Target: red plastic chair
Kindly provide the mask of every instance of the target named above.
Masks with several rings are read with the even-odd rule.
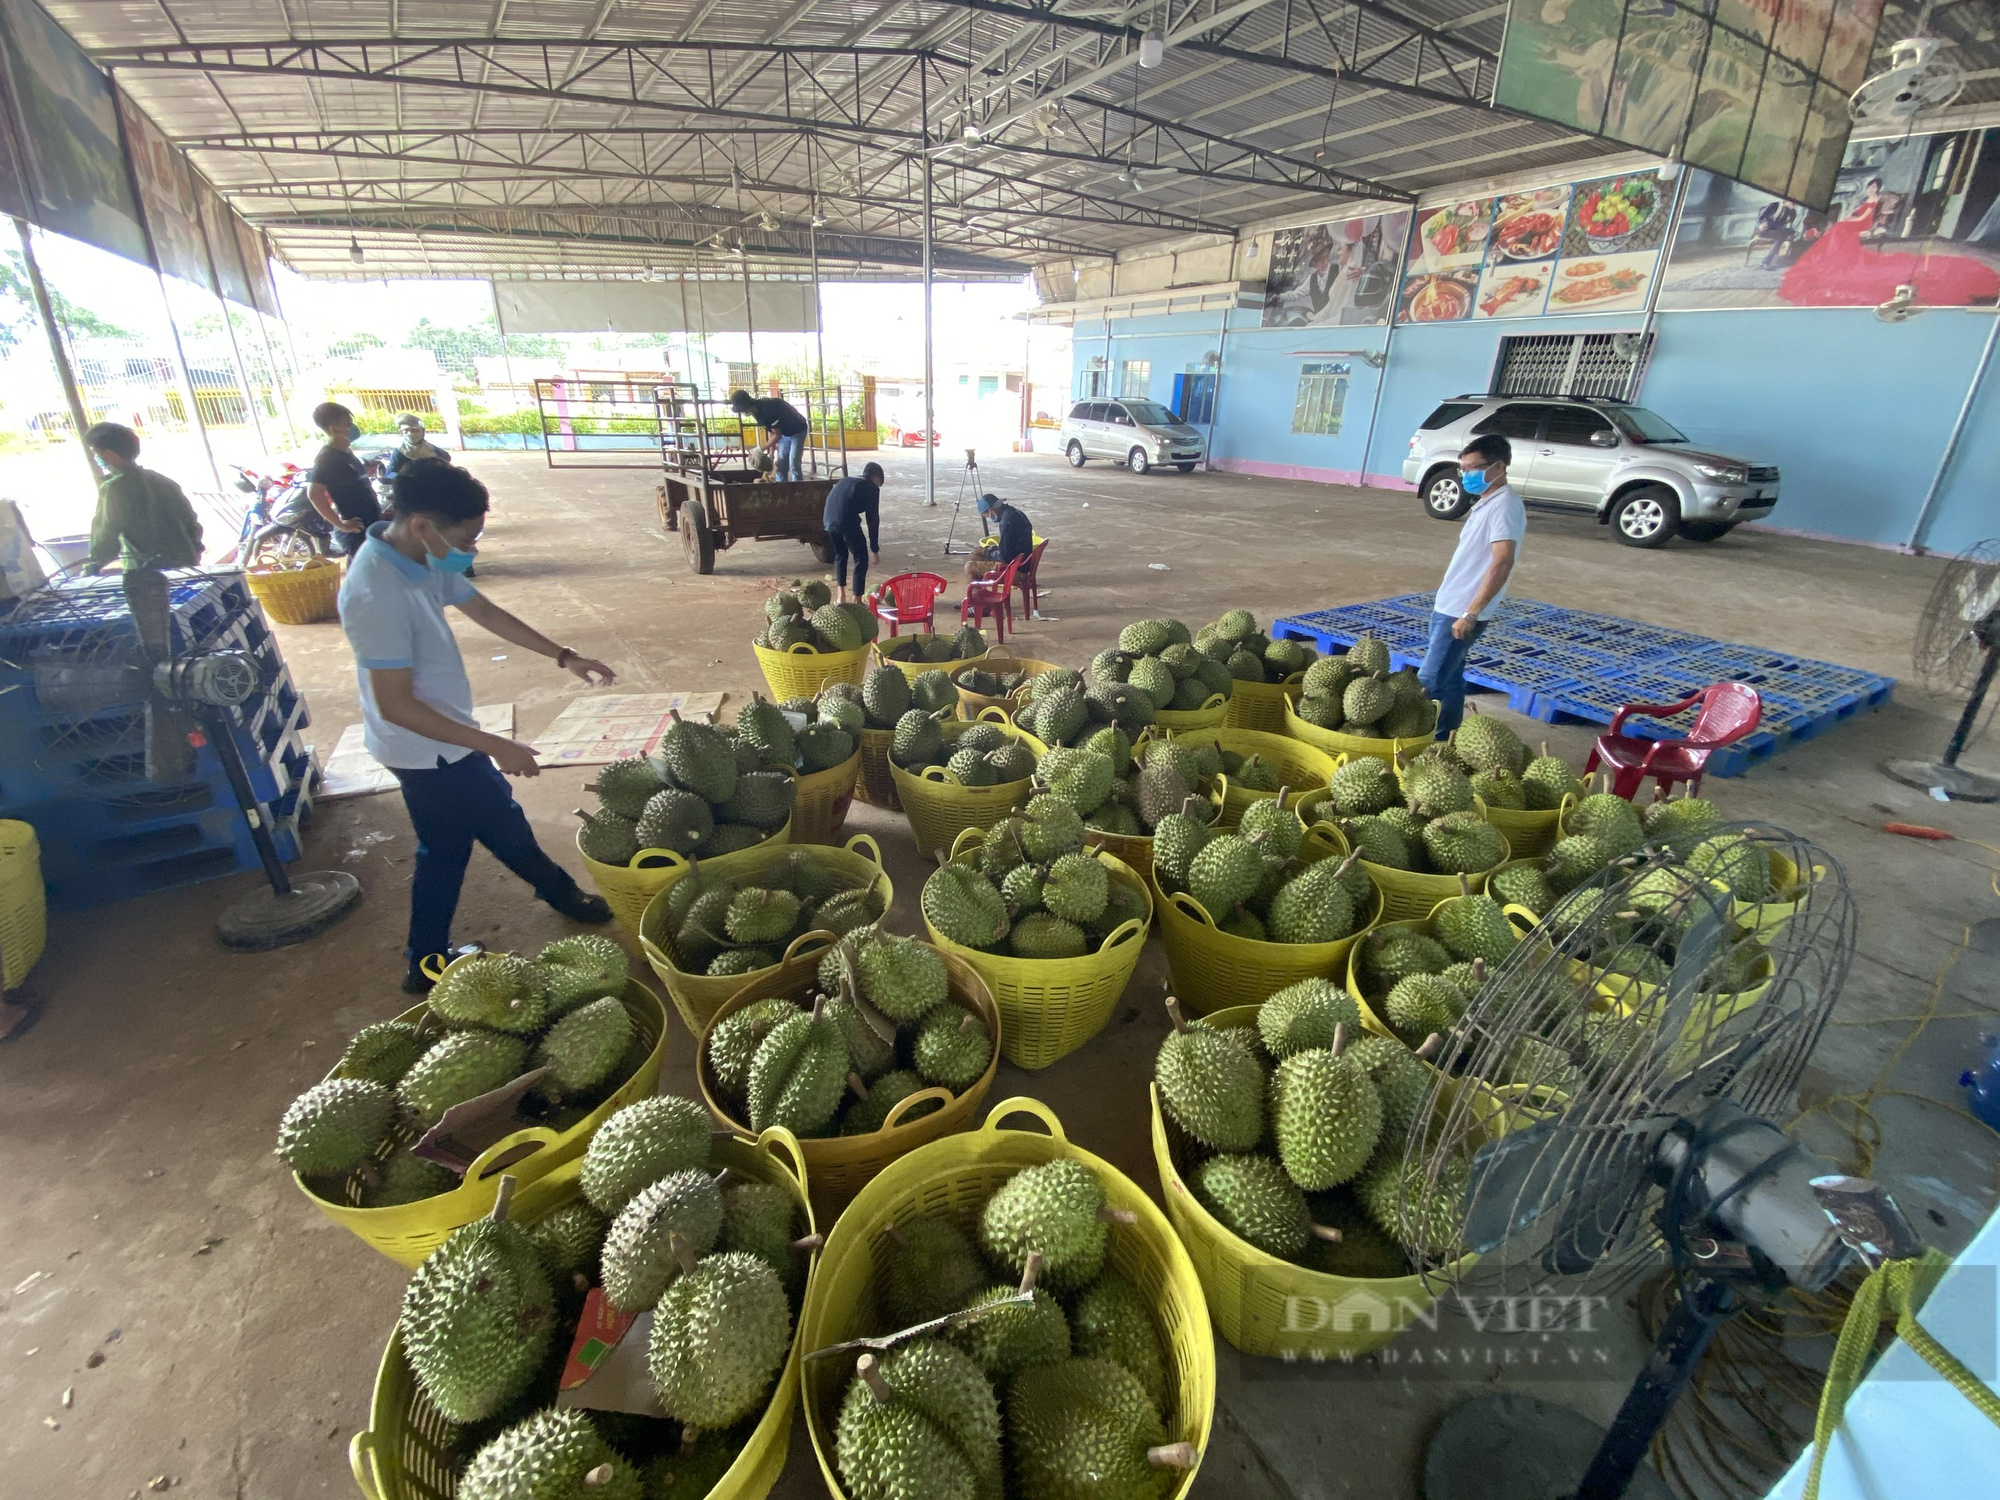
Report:
[[[1016,588],[1020,592],[1025,613],[1032,619],[1039,616],[1038,566],[1047,545],[1047,538],[1035,543],[1032,551],[1026,558],[1016,579]]]
[[[1018,574],[1028,560],[1027,555],[1017,558],[996,575],[968,583],[961,604],[961,621],[977,625],[990,615],[998,645],[1005,642],[1007,629],[1013,625],[1012,598]]]
[[[1677,703],[1663,705],[1625,704],[1618,709],[1608,731],[1597,740],[1584,769],[1586,777],[1603,763],[1614,769],[1613,793],[1631,801],[1647,777],[1655,778],[1664,794],[1675,782],[1687,782],[1690,795],[1697,795],[1710,753],[1752,734],[1761,720],[1762,697],[1747,684],[1721,681]],[[1700,705],[1689,736],[1679,739],[1650,739],[1621,733],[1625,719],[1633,714],[1663,719]]]
[[[935,601],[948,587],[947,579],[933,573],[917,572],[893,576],[882,584],[869,598],[869,605],[877,617],[889,625],[892,638],[897,636],[901,624],[920,626],[927,631],[933,628]],[[885,606],[882,601],[886,594],[894,600],[893,604]]]

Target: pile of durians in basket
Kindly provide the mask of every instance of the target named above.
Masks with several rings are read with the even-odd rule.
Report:
[[[744,975],[778,964],[791,941],[806,932],[828,931],[845,936],[873,926],[884,913],[878,889],[853,887],[808,845],[793,849],[763,872],[737,879],[699,863],[669,887],[665,900],[667,946],[676,966],[684,972],[718,977]]]
[[[945,735],[944,725],[955,721],[960,692],[943,670],[926,671],[911,681],[896,667],[883,666],[870,673],[863,683],[862,694],[870,728],[893,728],[890,758],[895,764],[915,774],[930,766],[944,766],[961,785],[987,786],[1028,779],[1033,773],[1037,758],[1031,750],[992,723],[972,723],[954,738]]]
[[[452,965],[428,996],[428,1013],[419,1022],[383,1021],[366,1026],[352,1038],[329,1077],[294,1100],[280,1122],[276,1154],[321,1197],[339,1201],[352,1174],[359,1174],[361,1207],[380,1208],[415,1202],[459,1187],[459,1174],[400,1146],[378,1161],[376,1152],[395,1132],[418,1138],[452,1107],[499,1088],[535,1068],[548,1070],[518,1107],[526,1122],[568,1129],[622,1086],[644,1060],[645,1045],[621,999],[628,975],[627,955],[616,943],[593,934],[552,941],[532,961],[506,952],[474,955]]]
[[[829,769],[855,754],[853,734],[834,723],[795,731],[779,706],[756,694],[739,709],[734,727],[721,728],[682,719],[676,710],[656,752],[620,759],[603,766],[587,789],[596,793],[600,805],[596,812],[583,812],[578,844],[587,857],[603,864],[626,865],[643,849],[666,849],[692,858],[732,853],[764,842],[788,822],[796,800],[795,772]]]
[[[1413,668],[1406,667],[1392,673],[1390,648],[1380,639],[1364,637],[1354,642],[1343,655],[1321,658],[1306,669],[1300,698],[1295,711],[1301,720],[1317,727],[1372,738],[1413,738],[1429,734],[1435,726],[1435,713]]]
[[[979,1210],[972,1234],[945,1216],[913,1217],[882,1231],[874,1300],[889,1336],[887,1353],[863,1352],[842,1399],[835,1429],[835,1461],[847,1493],[857,1500],[972,1500],[1158,1500],[1198,1458],[1191,1445],[1165,1439],[1175,1393],[1166,1350],[1145,1294],[1111,1265],[1110,1226],[1136,1216],[1110,1206],[1104,1186],[1084,1163],[1064,1158],[1024,1168],[1001,1183]]]
[[[1334,821],[1363,860],[1390,869],[1422,873],[1485,873],[1500,864],[1507,848],[1503,836],[1476,810],[1474,784],[1464,765],[1447,743],[1430,745],[1406,766],[1400,778],[1390,763],[1372,755],[1349,758],[1334,773],[1327,788],[1300,799],[1300,815],[1309,822]]]
[[[1162,819],[1153,836],[1154,876],[1162,892],[1185,892],[1202,906],[1222,932],[1252,941],[1303,944],[1334,942],[1350,936],[1369,920],[1375,897],[1373,884],[1355,856],[1305,863],[1299,857],[1307,827],[1296,812],[1274,797],[1257,800],[1245,810],[1235,831],[1221,834],[1193,813],[1172,813]]]
[[[817,993],[809,1007],[782,996],[753,1001],[715,1022],[702,1041],[711,1077],[737,1118],[759,1131],[780,1124],[802,1138],[867,1135],[882,1129],[896,1103],[932,1086],[962,1093],[985,1075],[995,1042],[982,1017],[950,999],[948,970],[937,949],[918,939],[893,937],[875,930],[830,946],[819,964]],[[935,1099],[913,1106],[902,1119],[910,1122],[943,1106]]]
[[[782,1185],[713,1169],[709,1112],[693,1100],[659,1095],[612,1114],[585,1149],[578,1197],[532,1223],[515,1223],[511,1192],[504,1188],[493,1216],[458,1229],[418,1269],[407,1286],[397,1327],[418,1390],[450,1424],[439,1458],[453,1470],[458,1500],[513,1500],[592,1496],[602,1500],[708,1495],[738,1457],[768,1407],[790,1349],[815,1236],[806,1236],[797,1201]],[[617,1313],[652,1315],[651,1333],[632,1332],[663,1416],[558,1405],[559,1385],[587,1292],[595,1283]]]
[[[939,634],[917,634],[892,638],[888,644],[880,648],[880,654],[889,659],[913,663],[924,662],[946,663],[983,657],[989,651],[983,632],[967,623],[950,636]]]
[[[831,587],[821,579],[795,581],[791,588],[772,595],[764,604],[768,627],[752,640],[756,645],[785,653],[802,644],[819,653],[839,653],[862,649],[877,638],[880,622],[865,602],[833,603]]]

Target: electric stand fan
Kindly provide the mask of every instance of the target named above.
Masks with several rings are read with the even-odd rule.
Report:
[[[1911,659],[1918,675],[1935,688],[1969,693],[1943,757],[1936,760],[1899,759],[1886,762],[1885,773],[1899,782],[1958,801],[1992,802],[2000,798],[2000,780],[1961,768],[1957,762],[1965,748],[1983,732],[1992,719],[1986,700],[2000,662],[2000,540],[1987,540],[1950,561],[1931,592],[1918,625]]]

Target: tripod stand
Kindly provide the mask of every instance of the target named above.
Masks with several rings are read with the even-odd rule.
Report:
[[[975,450],[968,447],[953,508],[953,515],[942,554],[948,557],[954,555],[970,556],[974,549],[968,546],[955,553],[952,539],[963,501],[969,486],[975,498],[984,493]],[[982,539],[989,535],[982,522]]]

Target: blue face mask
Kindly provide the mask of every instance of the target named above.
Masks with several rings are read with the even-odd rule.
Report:
[[[1485,493],[1488,487],[1488,475],[1484,469],[1463,471],[1461,477],[1461,488],[1465,493],[1476,497]]]
[[[443,557],[431,556],[431,567],[444,572],[463,575],[471,569],[476,559],[476,553],[451,546]]]

